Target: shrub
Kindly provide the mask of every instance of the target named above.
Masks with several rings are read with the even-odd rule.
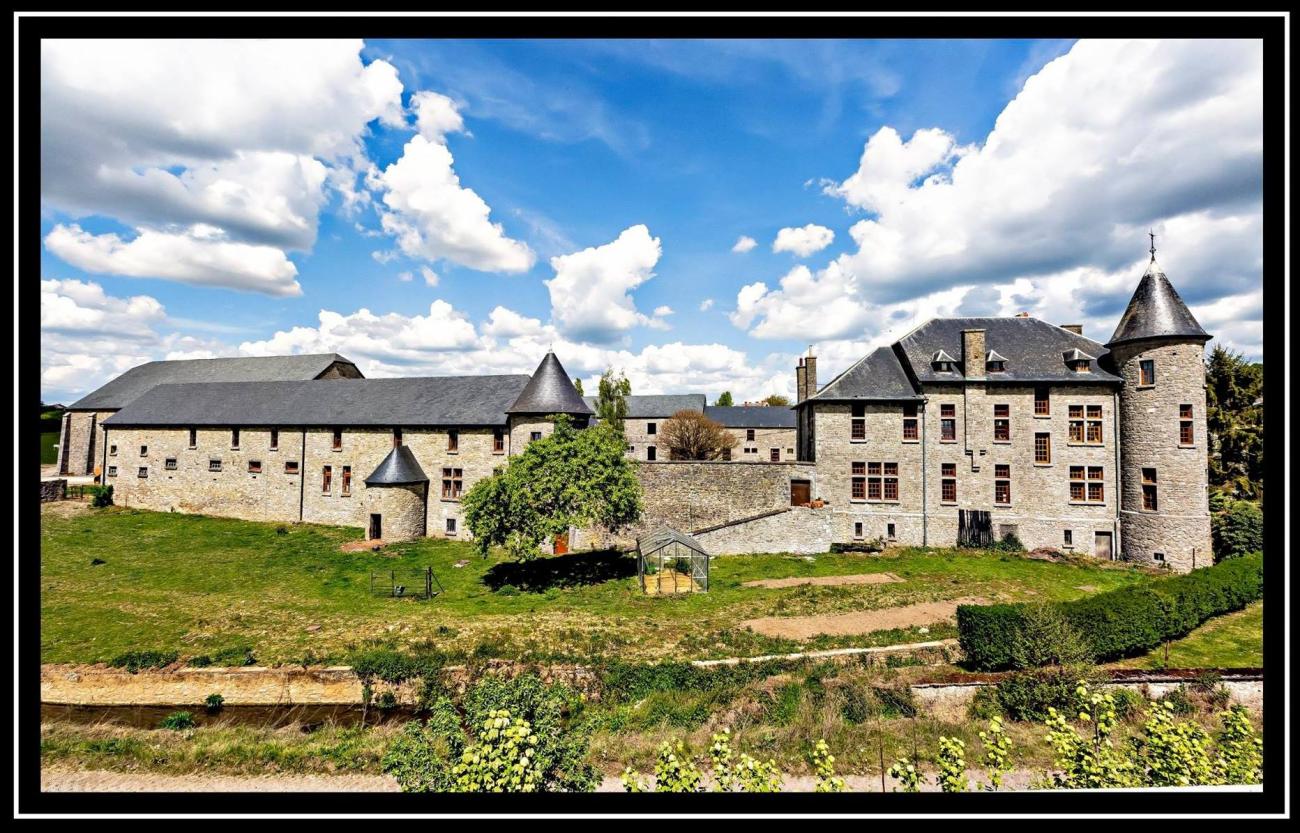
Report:
[[[730,729],[724,728],[721,732],[713,734],[709,752],[713,767],[714,790],[724,792],[737,791],[751,793],[763,793],[780,792],[782,783],[782,776],[774,760],[761,761],[743,753],[734,760],[730,744]]]
[[[1173,719],[1178,709],[1167,699],[1155,705],[1143,727],[1143,734],[1138,743],[1141,765],[1145,767],[1145,781],[1152,786],[1191,786],[1211,783],[1213,771],[1209,750],[1209,737],[1200,727],[1191,721],[1178,722]]]
[[[813,768],[816,775],[814,791],[819,793],[836,792],[843,792],[845,788],[845,782],[843,778],[836,775],[834,767],[835,758],[831,753],[825,739],[819,739],[810,754],[809,761]]]
[[[1211,617],[1240,609],[1263,595],[1263,563],[1261,555],[1254,554],[1233,559],[1183,575],[1124,588],[1054,605],[1075,630],[1085,637],[1095,661],[1104,662],[1147,651],[1170,639],[1182,637]],[[957,609],[959,639],[968,663],[976,669],[993,670],[1013,667],[1012,647],[1027,626],[1026,606],[1021,604],[963,605]]]
[[[1235,704],[1220,715],[1222,729],[1217,738],[1217,752],[1214,763],[1214,776],[1216,782],[1224,784],[1248,784],[1259,783],[1262,779],[1262,741],[1256,736],[1245,707]]]
[[[92,486],[88,487],[90,493],[92,497],[92,506],[96,508],[103,508],[113,505],[113,494],[114,488],[111,484],[106,486]]]
[[[256,660],[251,648],[247,646],[231,646],[212,653],[210,659],[212,665],[232,667],[250,666],[255,664]]]
[[[1035,604],[1024,607],[1020,628],[1014,634],[1010,648],[1011,665],[1018,669],[1089,664],[1092,660],[1091,651],[1085,639],[1057,607],[1049,604]]]
[[[147,651],[132,651],[121,654],[111,660],[110,665],[115,668],[120,668],[134,674],[144,669],[165,667],[177,661],[179,655],[175,652]]]
[[[518,588],[510,584],[504,584],[495,591],[499,595],[508,597],[512,597],[520,595]]]
[[[1116,719],[1122,722],[1126,722],[1138,716],[1147,705],[1148,701],[1143,695],[1136,691],[1126,688],[1117,687],[1110,690],[1113,697]]]
[[[1156,702],[1158,706],[1169,709],[1170,713],[1182,716],[1193,715],[1197,710],[1197,706],[1189,694],[1185,686],[1180,685],[1159,698]]]
[[[906,757],[899,757],[888,770],[888,775],[899,781],[894,790],[910,793],[918,793],[925,780],[918,763],[912,761]]]
[[[654,792],[689,793],[702,791],[702,774],[687,753],[680,739],[674,746],[665,741],[659,748],[654,774],[655,778]],[[629,767],[622,774],[621,779],[626,792],[647,792],[648,786],[640,782]]]
[[[990,548],[992,551],[1010,553],[1021,553],[1025,552],[1025,547],[1015,532],[1008,532],[999,540],[994,543]]]
[[[205,710],[210,714],[218,713],[224,706],[224,697],[218,693],[212,693],[206,697],[204,702]]]
[[[988,730],[979,732],[979,737],[984,746],[985,752],[983,759],[985,770],[990,780],[988,790],[995,791],[1000,789],[1004,775],[1011,770],[1010,754],[1013,744],[1010,737],[1006,734],[1000,717],[994,717],[989,721]]]
[[[1228,502],[1223,511],[1212,514],[1211,523],[1215,562],[1240,557],[1263,549],[1263,513],[1259,504],[1253,501],[1233,500]]]
[[[163,719],[160,725],[163,729],[178,731],[182,731],[191,729],[195,727],[195,721],[192,713],[188,711],[177,711],[169,714]]]
[[[937,759],[938,771],[938,782],[942,792],[966,792],[969,786],[969,782],[966,776],[965,745],[959,738],[939,736],[939,751]]]
[[[1005,716],[1016,721],[1041,721],[1047,719],[1052,709],[1067,714],[1076,713],[1080,704],[1078,692],[1080,671],[1076,669],[1050,668],[1028,670],[1010,674],[996,684],[995,693],[998,706]]]
[[[492,710],[478,727],[478,742],[463,751],[460,760],[453,768],[453,792],[534,792],[540,789],[544,777],[536,754],[537,738],[528,722],[521,718],[512,718],[508,709]]]

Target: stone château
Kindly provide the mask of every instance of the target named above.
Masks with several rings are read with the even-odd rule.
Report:
[[[1150,263],[1109,342],[1099,344],[1072,325],[1057,326],[1029,316],[933,319],[861,359],[823,386],[818,384],[816,357],[804,356],[797,365],[794,407],[710,407],[702,395],[630,396],[625,431],[645,492],[647,523],[667,522],[694,534],[714,552],[817,552],[853,542],[945,546],[1016,536],[1026,545],[1186,569],[1212,564],[1207,489],[1204,346],[1208,338],[1154,259]],[[595,419],[594,400],[581,397],[556,356],[549,352],[533,374],[366,379],[351,361],[337,354],[156,362],[132,369],[70,406],[60,442],[60,473],[101,475],[123,505],[264,520],[337,524],[365,528],[368,538],[466,537],[459,499],[470,486],[551,429],[550,416],[567,413],[581,427]],[[656,441],[659,425],[681,410],[702,411],[734,433],[739,442],[727,461],[672,461]],[[573,546],[598,540],[595,531],[574,530]]]

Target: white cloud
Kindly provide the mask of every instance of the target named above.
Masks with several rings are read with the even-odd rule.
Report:
[[[544,282],[550,293],[553,320],[566,336],[585,341],[608,342],[639,325],[652,325],[654,320],[637,311],[630,292],[651,278],[661,253],[660,239],[652,238],[646,225],[640,224],[625,229],[613,242],[550,259],[556,277]]]
[[[713,307],[715,302],[713,298],[706,298],[700,304],[698,309],[702,312],[707,312]]]
[[[421,274],[426,285],[430,287],[436,287],[439,285],[440,279],[439,275],[427,266],[421,266],[420,269]]]
[[[228,241],[221,231],[209,226],[197,225],[184,232],[141,231],[134,239],[127,241],[112,233],[93,235],[74,225],[55,225],[45,240],[46,249],[71,265],[94,273],[163,278],[194,285],[223,287],[280,296],[302,295],[300,284],[295,279],[298,270],[279,248]]]
[[[675,313],[670,306],[662,305],[655,308],[653,315],[657,317],[669,316]]]
[[[732,248],[732,252],[739,253],[745,253],[750,251],[757,246],[757,241],[753,238],[748,236],[742,235],[737,240]]]
[[[73,217],[107,215],[144,233],[169,233],[177,227],[210,226],[221,229],[232,243],[286,250],[309,250],[315,242],[319,214],[331,187],[340,193],[346,209],[364,203],[366,197],[355,190],[356,172],[365,166],[361,140],[371,121],[402,126],[401,85],[394,67],[383,61],[361,62],[361,41],[43,40],[41,55],[41,183],[43,204]],[[239,289],[262,282],[265,275],[234,276]],[[219,272],[238,263],[226,259]]]
[[[370,186],[383,194],[382,200],[387,209],[381,219],[384,230],[395,238],[400,251],[409,257],[433,261],[445,259],[477,270],[488,271],[523,272],[532,267],[536,257],[526,244],[509,238],[500,223],[491,223],[489,206],[474,190],[462,187],[453,167],[453,157],[445,145],[417,134],[405,146],[402,157],[380,173],[376,172],[369,179]]]
[[[834,233],[831,229],[811,223],[801,227],[787,227],[779,230],[772,247],[774,252],[788,251],[799,257],[806,257],[829,246],[833,242]]]
[[[964,147],[941,129],[920,130],[904,141],[892,127],[883,127],[866,142],[858,170],[828,191],[868,214],[849,229],[856,248],[814,271],[791,270],[771,292],[760,282],[741,289],[733,321],[756,336],[785,338],[813,332],[824,338],[869,338],[889,324],[888,313],[954,287],[977,288],[968,303],[988,308],[995,293],[999,308],[1032,307],[1073,319],[1081,313],[1104,341],[1141,274],[1147,227],[1156,226],[1162,264],[1189,305],[1254,292],[1262,279],[1258,259],[1262,144],[1262,57],[1258,41],[1082,41],[1031,77],[978,146]],[[1079,274],[1115,276],[1115,286],[1099,294],[1078,284]]]
[[[454,101],[448,97],[433,91],[418,91],[411,97],[410,108],[415,113],[418,132],[428,140],[438,143],[445,143],[445,135],[449,133],[465,132],[463,120]]]
[[[413,273],[409,271],[402,271],[397,276],[398,280],[402,282],[412,282],[414,277]]]

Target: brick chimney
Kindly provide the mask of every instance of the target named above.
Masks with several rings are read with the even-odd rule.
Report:
[[[803,401],[806,397],[806,371],[804,357],[799,357],[796,368],[796,403]]]
[[[1060,328],[1079,335],[1083,335],[1083,329],[1081,324],[1061,324]]]
[[[817,373],[817,358],[813,355],[811,346],[810,344],[807,356],[803,357],[804,377],[804,395],[800,397],[800,401],[816,394],[818,390]]]
[[[986,331],[982,329],[968,329],[962,331],[962,360],[964,365],[965,377],[969,379],[981,379],[985,377],[987,352],[986,345]]]

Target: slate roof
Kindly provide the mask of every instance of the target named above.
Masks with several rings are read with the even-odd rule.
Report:
[[[104,421],[109,427],[142,426],[282,426],[324,427],[331,426],[499,426],[507,424],[506,411],[530,382],[527,375],[494,375],[490,376],[420,377],[317,381],[261,382],[219,382],[157,385]]]
[[[1205,332],[1182,300],[1153,256],[1151,262],[1138,285],[1108,344],[1113,345],[1142,339],[1171,337],[1208,340],[1212,337]]]
[[[371,475],[365,478],[364,482],[368,486],[408,485],[428,482],[428,478],[423,471],[409,447],[402,445],[393,448]]]
[[[967,317],[933,319],[912,331],[894,344],[894,351],[907,371],[921,384],[964,381],[965,368],[962,360],[962,331],[968,329],[985,329],[985,349],[1006,357],[1005,371],[986,374],[986,382],[1120,383],[1121,379],[1100,367],[1105,353],[1104,345],[1080,335],[1032,317]],[[1076,348],[1096,359],[1091,362],[1090,373],[1078,373],[1066,365],[1064,357],[1066,352]],[[939,349],[958,357],[957,373],[936,372],[930,360]]]
[[[708,406],[703,409],[706,416],[729,428],[796,428],[796,414],[792,408],[781,406]]]
[[[122,408],[148,390],[160,384],[211,382],[312,380],[336,362],[352,363],[349,359],[334,353],[280,356],[219,358],[184,360],[156,361],[134,367],[72,404],[71,409],[115,410]]]
[[[884,400],[902,400],[909,401],[922,399],[913,386],[894,351],[889,347],[879,347],[833,379],[815,394],[803,401]],[[938,348],[929,349],[923,358],[928,363],[930,357]],[[956,378],[957,374],[940,374]]]
[[[578,393],[571,379],[553,352],[548,351],[516,401],[507,408],[507,413],[593,415],[594,411]]]
[[[669,417],[681,410],[704,411],[707,397],[703,394],[682,394],[680,395],[636,395],[626,397],[629,418],[640,418]],[[598,397],[588,396],[583,398],[594,413],[597,405]]]

